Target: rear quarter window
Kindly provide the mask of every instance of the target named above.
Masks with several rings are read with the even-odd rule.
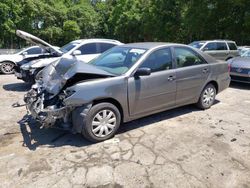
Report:
[[[228,45],[230,50],[237,50],[237,47],[235,43],[229,42]]]

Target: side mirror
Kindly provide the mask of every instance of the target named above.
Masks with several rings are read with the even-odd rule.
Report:
[[[151,69],[149,68],[141,68],[137,69],[137,70],[134,75],[136,77],[143,76],[147,76],[151,74]]]
[[[76,50],[74,51],[73,51],[72,55],[74,56],[81,55],[81,51],[80,50]]]
[[[28,55],[28,54],[26,51],[21,54],[24,56]]]

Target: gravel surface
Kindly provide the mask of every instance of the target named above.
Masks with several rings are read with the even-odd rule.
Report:
[[[10,107],[14,102],[22,101],[23,96],[30,86],[18,80],[12,75],[0,75],[0,153],[0,187],[16,187],[39,187],[43,188],[50,187],[118,187],[129,187],[133,188],[148,187],[210,187],[223,188],[240,187],[245,188],[250,187],[250,85],[234,83],[225,91],[218,95],[216,103],[211,109],[204,111],[198,110],[192,105],[168,111],[134,121],[121,126],[119,132],[114,138],[104,142],[96,144],[89,143],[80,135],[76,135],[56,129],[40,129],[37,123],[31,120],[25,123],[27,118],[25,107],[15,108]]]

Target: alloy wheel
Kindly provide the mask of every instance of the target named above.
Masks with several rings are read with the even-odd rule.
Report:
[[[214,101],[215,96],[215,92],[214,88],[210,87],[209,87],[205,89],[203,96],[203,103],[208,106],[210,106]]]
[[[13,71],[14,65],[14,64],[10,62],[6,62],[2,63],[1,67],[1,71],[5,74],[9,74],[13,73],[14,69]]]
[[[117,118],[114,112],[108,109],[104,109],[100,111],[94,116],[94,117],[92,121],[92,132],[95,136],[100,138],[105,137],[112,133],[114,131],[116,124]]]

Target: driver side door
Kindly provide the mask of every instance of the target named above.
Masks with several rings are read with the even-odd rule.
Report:
[[[153,113],[155,111],[159,111],[163,109],[169,108],[175,105],[176,89],[176,80],[175,82],[176,74],[173,68],[172,55],[170,48],[162,48],[164,49],[159,49],[151,53],[139,67],[140,68],[151,68],[151,74],[146,76],[142,76],[138,77],[132,76],[128,79],[128,91],[129,107],[130,115],[135,117]]]

